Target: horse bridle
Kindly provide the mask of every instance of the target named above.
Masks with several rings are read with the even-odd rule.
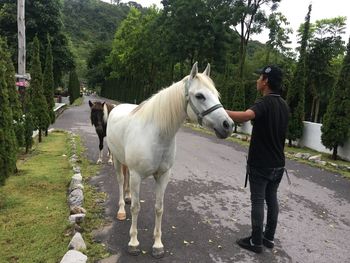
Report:
[[[194,113],[196,114],[198,123],[202,126],[202,121],[205,116],[219,108],[223,107],[223,105],[219,103],[202,112],[199,112],[199,110],[197,110],[191,99],[189,95],[190,80],[187,80],[185,86],[185,94],[186,102],[185,109],[187,112],[187,108],[188,104],[190,105]]]

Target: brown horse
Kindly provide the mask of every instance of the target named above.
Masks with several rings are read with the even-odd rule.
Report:
[[[91,109],[91,113],[90,117],[92,125],[96,127],[95,128],[96,132],[99,138],[99,157],[97,161],[97,165],[98,164],[102,163],[103,149],[103,142],[106,135],[107,122],[109,114],[116,105],[98,101],[92,102],[89,99],[89,105]],[[124,199],[126,204],[131,204],[131,199],[129,187],[129,172],[127,166],[123,165],[121,171],[124,176],[123,191],[125,195]],[[108,163],[113,165],[113,159],[108,148],[108,154],[109,158]],[[116,217],[120,220],[126,220],[126,214]]]
[[[92,102],[89,99],[89,105],[91,109],[91,113],[90,117],[92,125],[96,127],[95,128],[97,134],[99,138],[99,157],[97,161],[97,165],[98,164],[102,163],[103,151],[103,145],[104,137],[106,136],[107,120],[110,112],[116,105],[98,101]],[[112,164],[112,157],[108,149],[109,160],[108,161],[109,164]]]

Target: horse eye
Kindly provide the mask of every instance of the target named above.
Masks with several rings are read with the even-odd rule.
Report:
[[[198,93],[195,95],[196,99],[201,100],[205,100],[205,96],[201,93]]]

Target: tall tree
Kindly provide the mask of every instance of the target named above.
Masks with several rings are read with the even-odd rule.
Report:
[[[308,78],[307,82],[309,87],[306,91],[306,95],[312,95],[306,97],[306,106],[308,106],[306,110],[307,118],[311,121],[320,122],[325,111],[323,108],[327,105],[330,98],[331,92],[329,91],[330,87],[333,87],[335,79],[339,73],[336,69],[334,71],[333,60],[345,52],[345,47],[341,37],[344,32],[344,25],[347,17],[336,17],[334,18],[317,20],[315,24],[311,25],[313,28],[313,33],[310,39],[310,46],[307,58],[307,72]]]
[[[40,44],[38,38],[34,37],[33,45],[32,58],[32,64],[30,72],[32,77],[31,82],[32,93],[31,96],[33,108],[33,119],[34,127],[38,130],[39,136],[38,138],[40,143],[42,140],[42,131],[45,131],[48,127],[50,123],[50,119],[48,111],[48,106],[44,95],[43,86],[43,78],[41,65],[40,58]]]
[[[72,70],[69,75],[68,86],[68,90],[69,94],[70,104],[73,104],[75,100],[79,97],[80,93],[80,83],[77,74],[75,70]]]
[[[0,185],[4,184],[5,180],[11,173],[15,171],[16,166],[17,154],[17,150],[16,139],[14,131],[13,122],[12,110],[9,103],[8,88],[6,80],[9,77],[6,75],[14,73],[8,71],[6,65],[7,61],[2,57],[0,57]],[[1,44],[0,47],[0,54],[3,55],[8,51],[4,50]]]
[[[48,33],[52,39],[52,46],[54,61],[54,70],[55,85],[57,86],[61,80],[62,76],[74,67],[74,57],[69,47],[67,37],[63,31],[62,14],[61,15],[62,5],[61,0],[46,0],[44,1],[38,0],[25,1],[26,34],[27,43],[31,43],[36,35],[40,42],[46,44]],[[17,40],[17,17],[16,19],[17,8],[16,1],[12,0],[0,0],[0,8],[1,12],[0,19],[0,35],[7,37],[8,43],[11,48],[11,55],[16,65],[17,62],[17,49],[18,45]],[[44,58],[45,51],[43,50],[39,57]],[[30,62],[30,56],[27,61]]]
[[[232,10],[233,14],[232,23],[240,39],[239,51],[238,72],[238,82],[234,86],[234,91],[233,102],[232,107],[236,110],[244,110],[246,106],[245,103],[245,94],[244,71],[244,67],[246,58],[247,50],[248,43],[252,34],[256,33],[260,33],[265,25],[267,20],[265,13],[262,9],[263,6],[271,4],[271,9],[274,10],[276,9],[278,4],[281,0],[234,0],[232,6]]]
[[[52,50],[51,43],[49,35],[47,35],[47,42],[46,53],[45,62],[44,75],[43,82],[44,94],[48,106],[47,110],[50,118],[50,122],[52,125],[55,121],[55,117],[54,108],[55,104],[54,99],[54,86],[53,67],[53,63]],[[48,131],[46,128],[45,135],[46,137],[48,132]]]
[[[325,115],[323,124],[321,129],[322,133],[321,139],[323,144],[329,149],[333,150],[332,157],[335,161],[337,158],[337,154],[338,146],[343,146],[349,137],[350,133],[350,37],[347,46],[347,52],[345,57],[343,61],[342,68],[337,82],[334,87],[332,96]]]
[[[272,13],[269,17],[267,23],[267,27],[269,30],[269,39],[266,43],[267,50],[265,64],[270,64],[270,57],[271,53],[278,52],[284,54],[290,50],[290,48],[286,47],[286,44],[290,44],[291,42],[289,38],[289,34],[293,32],[292,28],[284,27],[290,25],[287,19],[282,13],[278,12],[276,13]]]
[[[304,26],[300,50],[299,58],[290,87],[289,86],[287,97],[287,102],[290,108],[290,114],[291,114],[288,126],[288,130],[287,137],[289,141],[289,145],[292,146],[292,141],[301,138],[303,130],[304,113],[305,93],[305,87],[306,79],[305,72],[306,68],[305,64],[306,54],[306,49],[308,44],[309,34],[310,18],[312,6],[311,3],[308,8],[308,12],[306,16]]]
[[[15,70],[11,59],[10,54],[7,50],[8,50],[7,44],[4,40],[0,38],[0,51],[1,49],[0,57],[3,59],[4,65],[6,68],[5,80],[7,85],[10,106],[12,110],[14,127],[18,147],[24,145],[24,134],[22,106],[19,97],[15,84]]]
[[[33,143],[33,132],[35,128],[34,125],[32,97],[32,89],[31,87],[27,87],[24,94],[23,104],[24,118],[23,123],[24,121],[24,141],[25,151],[27,154],[32,147]]]

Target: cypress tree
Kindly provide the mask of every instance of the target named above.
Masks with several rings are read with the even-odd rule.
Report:
[[[48,112],[48,108],[46,100],[43,89],[43,79],[40,58],[40,54],[39,41],[37,37],[35,37],[33,43],[33,52],[31,72],[32,79],[31,82],[31,91],[33,122],[35,129],[37,129],[39,133],[39,142],[43,141],[42,140],[42,131],[47,129],[50,123],[50,118]]]
[[[50,119],[50,124],[53,124],[55,121],[55,117],[54,108],[55,104],[54,99],[54,86],[53,69],[53,65],[52,48],[50,39],[48,34],[47,38],[48,44],[47,43],[46,54],[45,64],[44,75],[43,85],[44,89],[44,93],[48,107],[48,112]],[[47,135],[47,130],[46,128],[45,135],[46,137]]]
[[[70,72],[69,79],[68,90],[70,98],[70,104],[73,104],[75,100],[79,97],[80,93],[80,85],[79,80],[77,74],[75,70],[74,70]]]
[[[32,92],[32,88],[28,87],[25,92],[23,105],[24,113],[24,136],[25,150],[27,154],[31,148],[33,144],[33,138],[34,124],[33,119]]]
[[[332,96],[328,105],[321,130],[322,132],[321,138],[322,142],[328,149],[333,150],[332,157],[335,161],[337,158],[337,154],[338,146],[343,146],[346,141],[349,137],[350,127],[350,37],[347,46],[347,52],[344,58],[341,71],[333,90]]]
[[[5,77],[5,81],[7,85],[8,94],[10,107],[11,107],[13,117],[14,129],[16,137],[17,146],[24,146],[24,136],[23,115],[22,108],[18,93],[15,84],[15,71],[10,55],[6,50],[8,50],[7,44],[5,40],[0,39],[0,49],[1,51],[0,56],[4,61],[6,69]]]
[[[15,171],[16,167],[17,154],[16,139],[13,124],[12,110],[9,103],[8,90],[6,81],[8,72],[7,70],[6,61],[0,56],[0,185],[4,184],[5,180],[11,173]],[[5,54],[6,50],[3,50],[3,46],[0,46],[0,54]]]
[[[311,3],[308,8],[308,12],[305,18],[305,20],[301,43],[300,53],[299,60],[297,64],[291,84],[287,94],[287,102],[290,108],[290,117],[288,127],[287,137],[289,141],[289,146],[292,146],[292,141],[302,137],[303,127],[305,100],[305,93],[306,75],[305,77],[306,66],[305,62],[306,58],[306,50],[309,37],[310,17],[312,7]]]

